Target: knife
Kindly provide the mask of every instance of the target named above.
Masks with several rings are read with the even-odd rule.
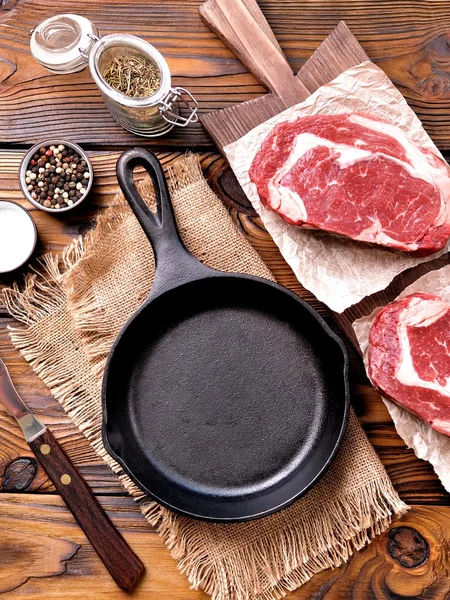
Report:
[[[7,369],[2,360],[0,360],[0,399],[16,419],[22,430],[27,442],[45,471],[118,586],[129,592],[145,570],[143,563],[130,547],[111,521],[87,484],[62,448],[48,429],[26,406],[14,387]]]

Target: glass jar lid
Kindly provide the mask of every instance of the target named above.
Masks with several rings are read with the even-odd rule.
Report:
[[[61,14],[42,21],[33,31],[30,42],[30,49],[33,56],[39,63],[51,71],[58,73],[71,73],[83,70],[87,64],[86,54],[97,39],[98,31],[89,19],[75,14]]]

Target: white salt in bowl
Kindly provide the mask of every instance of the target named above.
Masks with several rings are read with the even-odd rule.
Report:
[[[37,229],[33,219],[26,209],[10,201],[0,201],[0,274],[13,271],[21,266],[29,260],[35,248],[37,240]]]

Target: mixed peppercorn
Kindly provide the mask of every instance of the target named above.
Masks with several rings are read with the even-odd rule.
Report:
[[[91,174],[87,163],[74,149],[60,145],[42,146],[32,157],[27,167],[25,181],[32,198],[46,208],[57,210],[71,206],[80,201],[86,193]]]

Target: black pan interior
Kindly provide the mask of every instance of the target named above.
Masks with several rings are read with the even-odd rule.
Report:
[[[329,463],[337,448],[345,428],[348,402],[346,355],[341,342],[328,329],[321,319],[296,296],[283,288],[255,278],[222,275],[191,282],[163,294],[141,309],[119,337],[110,357],[104,384],[104,437],[107,447],[136,482],[161,503],[188,515],[215,520],[244,520],[267,514],[289,503],[309,488]]]

